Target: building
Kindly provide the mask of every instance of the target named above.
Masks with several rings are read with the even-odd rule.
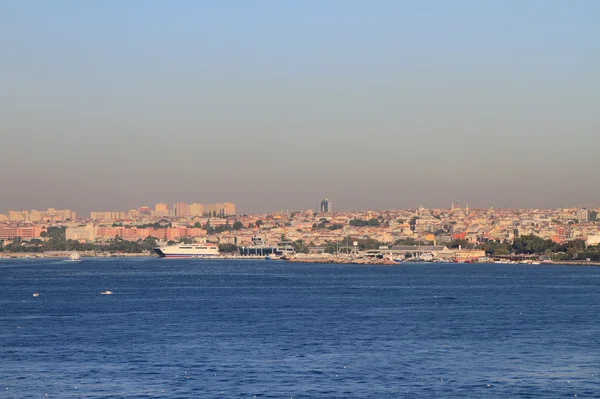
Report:
[[[84,241],[91,242],[95,240],[96,236],[96,229],[92,223],[88,223],[87,225],[74,227],[67,227],[65,233],[67,241],[68,240]]]
[[[197,203],[191,203],[189,207],[189,215],[192,216],[201,216],[204,214],[205,208],[203,204]]]
[[[395,255],[401,258],[408,256],[413,257],[419,257],[425,254],[430,254],[434,257],[438,257],[438,253],[443,252],[448,250],[448,248],[444,246],[436,245],[399,245],[393,246],[389,250],[383,249],[378,250],[379,253]]]
[[[20,237],[23,239],[39,238],[41,235],[41,233],[46,230],[40,226],[26,226],[22,227],[0,227],[0,240],[12,239],[16,237]]]
[[[42,212],[40,212],[36,210],[32,210],[31,212],[30,210],[29,219],[30,221],[35,223],[41,221],[43,216]]]
[[[320,204],[320,212],[323,213],[328,213],[332,212],[332,201],[327,198],[326,198],[322,200]]]
[[[152,209],[146,206],[141,206],[143,207],[138,208],[138,212],[140,216],[152,216]]]
[[[226,203],[223,204],[223,210],[222,215],[227,216],[235,215],[236,213],[235,204],[226,202]]]
[[[110,216],[111,212],[90,212],[90,219],[93,220],[110,220]]]
[[[155,205],[155,215],[153,216],[160,217],[168,217],[170,213],[169,210],[169,205],[166,203],[160,203]]]
[[[132,219],[137,219],[139,216],[140,215],[138,210],[136,209],[130,209],[127,213],[127,218]]]
[[[600,244],[600,235],[596,234],[592,235],[588,235],[586,239],[586,245],[589,246],[594,246]]]
[[[29,212],[27,211],[15,211],[9,210],[8,215],[9,221],[18,222],[24,221],[28,221],[29,219]]]
[[[211,204],[206,204],[205,209],[206,214],[208,214],[210,216],[216,216],[220,214],[220,209],[222,209],[222,204],[218,203],[215,203]]]
[[[581,222],[587,222],[589,219],[589,212],[588,210],[584,208],[585,209],[580,209],[577,213],[577,217],[580,223]]]
[[[53,208],[48,208],[45,212],[40,212],[42,219],[50,221],[65,221],[69,219],[73,220],[77,215],[69,210],[57,210]]]
[[[91,212],[90,215],[90,219],[93,220],[100,220],[109,221],[118,220],[122,220],[126,219],[127,215],[123,212]]]
[[[179,202],[173,205],[173,215],[177,217],[183,217],[190,216],[189,207],[188,203]]]
[[[205,208],[205,213],[211,216],[226,216],[235,215],[235,204],[231,203],[215,203],[213,204],[207,204]]]

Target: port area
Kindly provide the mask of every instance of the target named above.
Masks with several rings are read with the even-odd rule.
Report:
[[[324,254],[314,255],[295,254],[295,255],[285,259],[286,262],[297,263],[314,263],[337,264],[351,264],[374,265],[400,265],[404,263],[438,263],[455,264],[451,261],[443,261],[438,259],[431,261],[425,261],[412,258],[401,260],[390,258],[363,257],[354,255],[328,255]],[[532,266],[540,265],[557,265],[580,266],[600,266],[600,262],[586,261],[557,261],[548,260],[538,263],[514,262],[510,264],[520,264]],[[501,260],[491,258],[484,262],[483,261],[473,263],[481,265],[499,263],[509,263]]]
[[[318,263],[341,264],[353,264],[376,265],[396,265],[401,263],[401,262],[388,258],[362,257],[351,255],[309,255],[297,254],[284,260],[288,262],[297,263]]]

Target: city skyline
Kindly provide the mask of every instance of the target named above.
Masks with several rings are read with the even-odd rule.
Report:
[[[477,207],[542,208],[594,206],[600,202],[600,186],[594,183],[600,164],[595,143],[600,127],[600,82],[596,77],[600,66],[600,3],[596,1],[444,1],[420,2],[381,0],[374,2],[312,1],[293,3],[272,1],[231,4],[216,2],[105,1],[100,3],[64,1],[38,2],[9,0],[0,3],[0,42],[6,62],[0,64],[0,74],[5,78],[0,95],[0,168],[4,171],[0,187],[0,211],[54,207],[84,213],[96,210],[126,210],[146,203],[229,199],[244,213],[315,209],[325,193],[340,211],[448,206],[452,201]]]
[[[362,240],[373,248],[380,248],[381,243],[402,243],[410,246],[420,242],[437,243],[451,243],[460,249],[460,245],[482,246],[493,252],[500,251],[507,255],[511,245],[518,250],[520,237],[546,245],[541,252],[551,249],[561,252],[569,241],[573,247],[594,246],[600,243],[599,209],[487,209],[451,204],[451,208],[439,209],[369,210],[354,212],[327,212],[324,208],[321,213],[311,211],[217,217],[213,215],[179,215],[177,208],[185,209],[187,204],[177,203],[168,215],[163,214],[170,206],[161,203],[152,208],[145,207],[127,212],[92,212],[90,216],[77,217],[69,210],[48,209],[44,212],[10,212],[8,221],[5,215],[0,214],[0,245],[15,249],[22,244],[34,250],[41,250],[50,235],[64,233],[64,240],[54,238],[45,249],[72,248],[85,244],[110,243],[118,236],[138,251],[142,251],[155,240],[173,241],[217,242],[231,250],[240,245],[251,245],[256,237],[261,237],[261,241],[278,242],[284,237],[291,242],[332,247],[332,242],[341,242],[351,236]],[[221,207],[234,211],[234,204],[207,204],[207,209]],[[598,252],[574,257],[600,259]],[[480,256],[486,254],[479,249]],[[325,198],[324,203],[332,204]]]
[[[171,203],[161,202],[150,205],[139,205],[123,209],[80,211],[69,209],[60,209],[55,207],[21,208],[15,208],[4,210],[0,209],[0,215],[9,218],[10,213],[21,214],[27,213],[28,217],[23,217],[23,221],[28,220],[30,215],[36,214],[34,221],[40,220],[40,215],[49,214],[55,217],[59,215],[62,220],[70,219],[72,214],[79,218],[87,218],[96,219],[95,215],[111,215],[105,219],[118,219],[111,217],[118,214],[125,218],[130,212],[139,213],[147,212],[154,217],[183,217],[187,216],[196,217],[215,215],[222,216],[273,214],[282,212],[296,212],[313,211],[319,213],[345,213],[375,211],[396,211],[426,209],[446,209],[450,210],[459,209],[507,209],[513,210],[552,209],[574,209],[587,210],[600,209],[600,205],[573,205],[547,208],[541,207],[514,207],[475,206],[465,203],[452,202],[446,206],[426,206],[422,203],[417,206],[402,208],[372,208],[341,210],[337,209],[333,212],[332,201],[328,198],[324,198],[315,208],[287,209],[276,209],[265,212],[236,212],[238,205],[230,202],[206,204],[196,202],[192,203],[178,202]],[[188,211],[183,213],[178,212],[177,208],[182,205],[187,207]]]

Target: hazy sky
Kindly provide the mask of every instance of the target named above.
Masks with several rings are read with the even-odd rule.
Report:
[[[0,9],[0,213],[10,209],[69,208],[81,212],[130,209],[159,202],[235,202],[242,213],[282,210],[316,209],[322,197],[328,196],[337,210],[449,206],[452,201],[472,206],[551,207],[574,205],[600,205],[600,1],[550,0],[448,1],[444,0],[282,1],[51,1],[3,0]]]

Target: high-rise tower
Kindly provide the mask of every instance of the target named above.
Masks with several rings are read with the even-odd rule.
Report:
[[[327,198],[326,198],[322,200],[320,204],[320,212],[323,213],[328,213],[332,212],[332,201]]]

